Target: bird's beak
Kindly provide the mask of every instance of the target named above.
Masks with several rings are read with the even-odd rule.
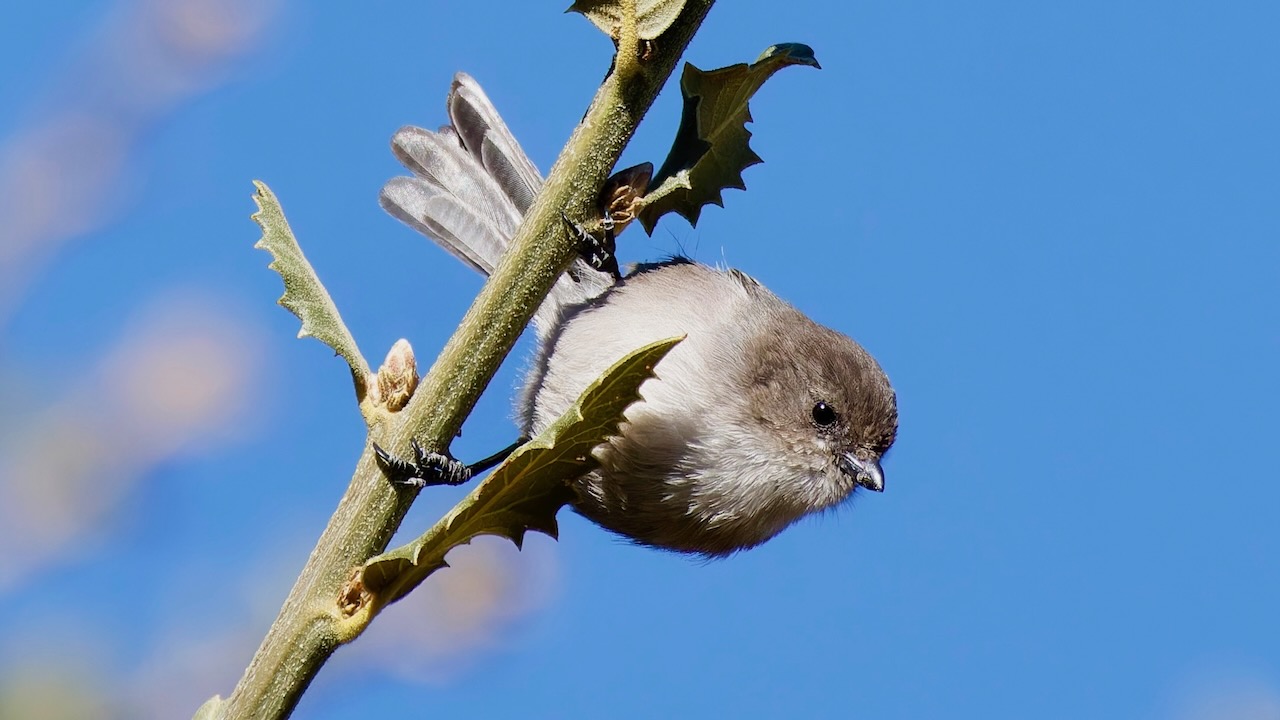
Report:
[[[851,453],[843,453],[839,459],[840,467],[846,474],[854,478],[857,484],[871,491],[880,492],[884,491],[884,481],[883,472],[878,459],[865,460],[857,457]]]

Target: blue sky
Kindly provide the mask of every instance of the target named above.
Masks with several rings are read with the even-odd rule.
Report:
[[[559,543],[532,537],[524,553],[481,541],[332,660],[299,706],[296,718],[483,716],[489,717],[1246,718],[1280,718],[1280,477],[1275,459],[1280,357],[1280,109],[1276,3],[740,2],[715,7],[685,58],[705,69],[752,59],[774,42],[807,42],[824,67],[781,71],[754,100],[753,147],[765,160],[693,229],[679,220],[621,235],[624,262],[679,252],[744,269],[819,321],[855,337],[881,361],[899,393],[902,431],[885,465],[888,490],[797,525],[764,547],[712,564],[625,545],[566,511]],[[206,696],[230,691],[345,487],[365,439],[344,366],[274,303],[282,287],[255,243],[250,180],[267,181],[370,361],[406,336],[425,367],[479,289],[480,278],[378,209],[377,189],[400,170],[387,145],[399,125],[439,126],[451,74],[463,69],[480,80],[540,169],[548,169],[608,66],[612,46],[584,19],[549,3],[368,3],[356,10],[290,1],[25,3],[0,24],[0,520],[0,708],[57,710],[61,717],[187,717]],[[509,401],[529,346],[521,344],[453,446],[461,458],[483,456],[512,438]],[[679,117],[678,91],[668,87],[622,162],[662,161]],[[461,492],[426,492],[405,522],[405,534],[427,527]]]

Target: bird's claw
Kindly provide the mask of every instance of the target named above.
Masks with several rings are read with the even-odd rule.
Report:
[[[615,224],[611,216],[606,213],[600,222],[604,237],[598,238],[581,225],[571,220],[565,213],[561,212],[562,218],[578,242],[580,257],[589,265],[596,270],[607,273],[616,278],[621,278],[620,270],[615,254],[616,247],[614,230]]]
[[[389,479],[393,484],[419,488],[440,485],[460,485],[471,479],[472,471],[467,465],[446,454],[425,451],[416,440],[410,440],[414,455],[414,460],[408,460],[392,455],[375,443],[373,448]]]

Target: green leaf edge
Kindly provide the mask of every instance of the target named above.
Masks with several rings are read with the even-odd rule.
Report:
[[[370,370],[353,337],[348,330],[330,296],[302,251],[287,221],[277,198],[264,182],[253,180],[256,191],[253,197],[258,209],[250,218],[262,228],[262,235],[253,248],[268,251],[274,257],[267,267],[281,276],[286,289],[277,302],[300,319],[301,325],[297,338],[313,337],[327,345],[347,362],[357,386],[358,394],[362,399]]]
[[[686,0],[659,0],[647,11],[639,6],[646,0],[637,0],[637,37],[642,40],[654,40],[663,34],[675,21],[686,4]],[[577,0],[564,12],[575,12],[584,16],[603,33],[612,37],[613,26],[621,22],[622,11],[616,0]]]
[[[508,538],[520,548],[527,530],[535,530],[556,538],[558,531],[555,514],[575,496],[567,482],[597,466],[591,451],[616,433],[627,408],[641,398],[639,387],[654,376],[654,368],[684,336],[657,341],[637,349],[615,363],[581,393],[577,401],[538,437],[523,445],[455,507],[416,540],[368,560],[361,569],[361,583],[385,605],[405,595],[435,571],[448,565],[444,557],[450,550],[480,535],[495,535]],[[509,493],[524,491],[524,501],[545,512],[545,516],[533,515],[520,525],[504,526],[493,519],[509,513],[510,502],[492,513],[492,506]],[[545,453],[575,448],[582,454],[569,460],[565,452],[545,458]],[[549,470],[567,462],[572,465],[573,474]]]
[[[668,155],[652,181],[652,189],[646,196],[638,217],[647,234],[651,235],[661,217],[673,211],[684,218],[695,227],[703,207],[713,204],[723,207],[722,190],[729,188],[746,190],[741,171],[763,161],[748,144],[752,134],[745,126],[751,120],[749,101],[764,83],[784,66],[801,65],[821,68],[811,47],[802,43],[779,43],[769,47],[751,64],[740,63],[704,72],[690,63],[686,63],[681,79],[681,89],[684,101],[680,125]],[[698,133],[700,123],[696,114],[701,106],[701,95],[691,89],[691,85],[706,82],[718,74],[729,75],[744,71],[748,74],[744,87],[750,88],[743,99],[745,144],[742,154],[746,160],[721,186],[709,191],[703,198],[678,197],[677,193],[691,194],[695,189],[690,180],[698,165],[712,150],[714,144]],[[693,159],[680,157],[682,143],[702,145]]]

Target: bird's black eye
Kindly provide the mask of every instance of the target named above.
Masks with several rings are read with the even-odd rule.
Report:
[[[831,406],[824,402],[818,402],[813,408],[812,413],[812,417],[815,424],[822,427],[827,427],[832,425],[838,420],[838,414]]]

